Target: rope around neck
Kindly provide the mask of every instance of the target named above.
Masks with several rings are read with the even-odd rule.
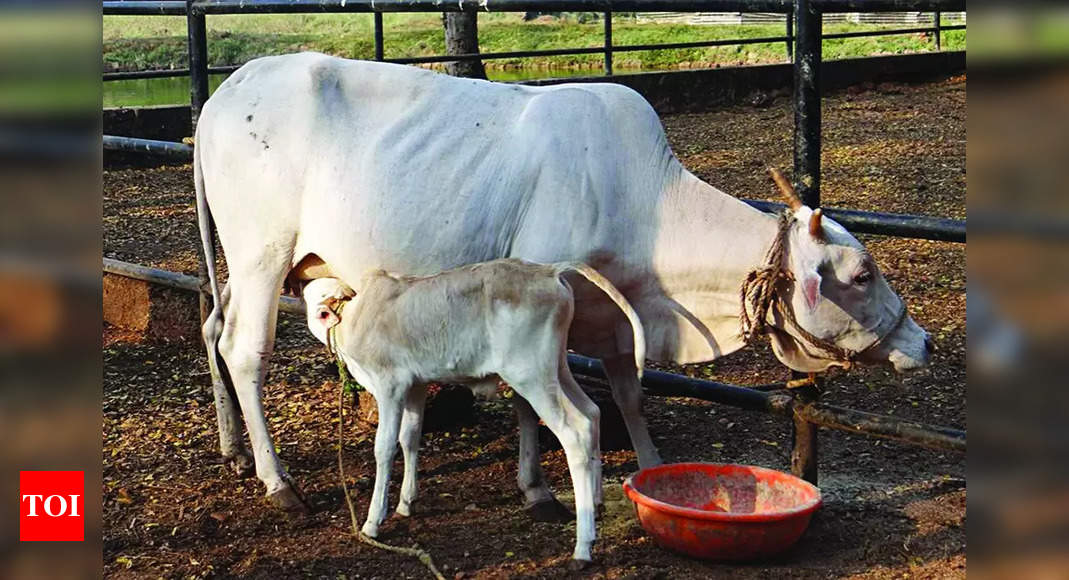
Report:
[[[900,327],[907,315],[906,303],[900,299],[899,310],[894,323],[883,335],[879,335],[867,346],[859,350],[853,350],[842,347],[830,340],[816,336],[805,329],[796,320],[793,309],[782,297],[782,285],[796,280],[786,264],[789,233],[794,222],[793,214],[787,210],[780,214],[777,234],[766,254],[764,267],[754,269],[749,272],[740,289],[741,309],[740,323],[742,339],[748,344],[757,336],[771,332],[768,322],[768,312],[773,309],[810,346],[823,351],[833,360],[844,363],[848,370],[862,354],[876,347]]]

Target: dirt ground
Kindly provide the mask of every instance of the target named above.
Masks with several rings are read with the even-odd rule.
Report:
[[[217,577],[428,578],[418,561],[376,550],[352,540],[336,469],[336,371],[299,319],[283,317],[265,391],[267,413],[281,456],[316,510],[308,517],[291,519],[266,507],[258,479],[236,480],[218,460],[214,411],[205,357],[198,341],[140,343],[116,328],[105,328],[104,422],[105,572],[114,577]],[[965,577],[965,455],[927,450],[838,432],[820,432],[820,484],[825,502],[800,544],[775,561],[726,565],[697,561],[661,550],[639,528],[619,483],[638,467],[631,451],[608,452],[604,458],[607,510],[600,523],[594,566],[581,574],[604,578],[789,577],[812,578]],[[424,435],[421,462],[421,496],[413,518],[390,517],[381,540],[402,545],[417,544],[430,552],[448,577],[554,577],[567,575],[575,525],[534,523],[525,515],[515,481],[517,434],[509,404],[499,401],[478,402],[473,425]],[[824,103],[824,201],[831,206],[965,218],[965,78],[925,84],[871,86],[830,96]],[[939,348],[929,370],[902,378],[880,367],[832,373],[823,398],[829,403],[941,425],[966,428],[965,245],[865,236],[864,240],[893,286],[909,303],[911,315],[933,334]],[[789,168],[792,115],[789,101],[780,98],[758,107],[745,106],[663,118],[672,144],[684,164],[708,182],[741,197],[772,198],[764,167],[770,163]],[[104,172],[105,255],[194,274],[197,242],[189,167]],[[651,398],[645,408],[654,438],[666,460],[737,462],[788,470],[791,430],[784,420],[694,400]],[[759,384],[787,377],[764,343],[713,363],[675,370],[737,384]],[[373,475],[373,434],[352,426],[345,445],[347,471],[361,520],[366,512]],[[543,465],[555,489],[567,504],[571,486],[562,451],[544,452]]]

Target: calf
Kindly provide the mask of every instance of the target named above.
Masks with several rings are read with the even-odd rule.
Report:
[[[572,320],[574,304],[572,290],[561,274],[575,270],[608,295],[624,312],[633,327],[636,371],[640,377],[646,344],[636,312],[614,286],[591,267],[578,263],[540,265],[511,258],[458,268],[428,277],[399,277],[380,270],[365,275],[355,293],[337,278],[321,278],[308,283],[303,290],[310,330],[321,341],[335,349],[357,381],[374,394],[380,411],[375,443],[376,478],[368,516],[361,531],[374,538],[387,512],[387,490],[392,460],[399,440],[405,464],[398,514],[408,515],[417,491],[417,456],[427,382],[467,383],[473,390],[492,389],[503,379],[523,401],[516,404],[532,408],[563,444],[573,482],[577,521],[576,560],[590,561],[595,532],[595,504],[601,501],[599,411],[574,380],[567,366],[567,333]]]

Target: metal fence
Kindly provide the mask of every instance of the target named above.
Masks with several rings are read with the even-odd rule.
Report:
[[[187,16],[191,86],[191,113],[194,126],[208,94],[207,40],[205,18],[211,14],[343,12],[376,14],[376,56],[381,59],[381,14],[386,12],[527,11],[592,11],[606,14],[606,47],[582,50],[606,53],[606,70],[611,72],[611,54],[627,48],[611,45],[611,13],[616,12],[761,12],[787,15],[797,32],[781,38],[746,40],[792,43],[794,59],[794,182],[804,202],[811,207],[820,206],[821,78],[822,39],[873,35],[868,32],[821,35],[824,13],[948,12],[965,10],[965,0],[459,0],[445,4],[439,0],[192,0],[186,1],[104,1],[104,14],[163,14]],[[772,385],[773,392],[693,379],[649,370],[642,383],[652,394],[695,397],[792,418],[794,429],[794,443],[791,460],[793,473],[815,482],[817,477],[817,426],[822,426],[938,448],[964,451],[965,431],[919,424],[820,404],[814,391],[790,391],[785,384]],[[966,242],[966,222],[942,218],[827,208],[825,213],[855,232],[960,242]],[[189,159],[193,148],[183,144],[105,135],[105,149]],[[173,274],[133,265],[111,267],[116,273],[157,283],[179,284]],[[577,373],[599,376],[602,372],[598,362],[572,355],[569,362]],[[494,55],[453,55],[446,57],[425,57],[446,60],[488,58]],[[206,288],[207,271],[202,260],[197,289]],[[762,209],[777,208],[777,203],[747,201]],[[709,46],[713,44],[690,43],[649,47]],[[533,51],[522,55],[558,53],[554,51]],[[938,15],[936,27],[913,30],[938,32]],[[558,54],[576,54],[575,49],[564,49]],[[194,278],[180,283],[190,287]]]
[[[531,57],[594,54],[603,53],[603,75],[612,76],[614,54],[627,52],[783,43],[787,60],[793,58],[794,23],[793,13],[706,12],[648,12],[648,20],[683,22],[690,24],[730,24],[783,23],[786,29],[783,36],[710,40],[679,43],[664,43],[629,45],[617,45],[613,43],[613,11],[602,12],[603,28],[603,45],[599,47],[583,47],[522,51],[512,51],[472,54],[385,58],[385,45],[382,12],[374,12],[374,60],[403,64],[424,64],[476,60],[510,59]],[[912,34],[930,34],[935,50],[942,50],[942,32],[965,29],[965,24],[945,24],[940,12],[916,13],[886,13],[885,18],[871,19],[858,14],[835,14],[837,21],[873,24],[915,25],[910,27],[823,34],[823,39],[834,39]],[[189,14],[184,2],[132,2],[119,0],[104,2],[104,14]],[[104,81],[181,77],[191,75],[188,69],[177,69],[105,72],[102,77]],[[210,74],[228,74],[239,68],[240,64],[209,67]],[[135,7],[130,4],[144,5]]]

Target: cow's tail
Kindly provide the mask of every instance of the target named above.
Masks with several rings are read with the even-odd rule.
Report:
[[[583,262],[563,262],[555,265],[558,275],[570,271],[574,271],[580,274],[606,294],[623,312],[628,319],[632,327],[637,377],[641,379],[644,367],[646,347],[643,328],[637,313],[628,301],[610,281],[593,268]]]
[[[206,198],[203,174],[200,158],[201,147],[197,144],[200,140],[196,138],[194,142],[193,161],[197,213],[199,230],[208,277],[213,300],[214,309],[220,309],[222,304],[220,290],[216,273],[216,256],[212,232],[212,216]]]

